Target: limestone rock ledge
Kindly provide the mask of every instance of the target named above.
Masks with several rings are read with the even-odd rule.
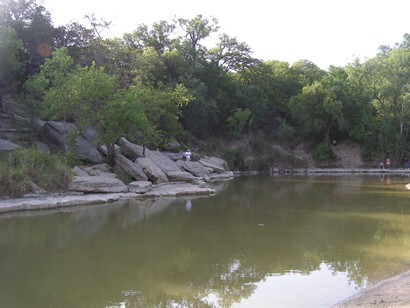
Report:
[[[168,197],[202,195],[212,195],[216,193],[214,189],[207,187],[202,187],[199,185],[190,184],[185,182],[183,183],[166,183],[155,185],[148,191],[142,194],[133,192],[119,193],[97,193],[77,195],[38,196],[34,197],[0,200],[0,213],[34,210],[38,210],[53,209],[72,206],[109,203],[119,200],[134,199]]]
[[[45,196],[29,198],[21,198],[0,200],[0,213],[11,212],[15,211],[36,210],[53,209],[63,207],[91,204],[98,204],[112,202],[122,199],[129,199],[137,197],[137,193],[116,193],[108,194],[103,194],[72,195],[54,196]]]

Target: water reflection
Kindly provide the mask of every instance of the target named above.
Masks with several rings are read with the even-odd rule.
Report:
[[[170,306],[219,307],[264,307],[287,306],[324,307],[352,294],[359,288],[408,268],[410,253],[410,213],[408,194],[404,189],[405,179],[391,177],[389,186],[376,177],[251,177],[225,182],[214,197],[194,199],[162,199],[139,201],[123,201],[108,205],[72,208],[62,211],[0,216],[0,307],[166,307]]]

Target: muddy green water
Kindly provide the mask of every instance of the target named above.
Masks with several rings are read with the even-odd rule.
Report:
[[[353,176],[275,177],[243,177],[218,185],[217,196],[202,198],[185,198],[119,202],[108,205],[68,208],[64,210],[0,215],[0,307],[266,307],[327,307],[359,291],[366,286],[410,268],[410,192],[403,187],[410,179],[403,177]]]

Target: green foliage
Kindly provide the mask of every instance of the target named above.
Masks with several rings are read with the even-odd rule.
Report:
[[[23,42],[18,38],[15,30],[10,27],[0,27],[0,98],[3,93],[10,91],[14,91],[17,85],[17,80],[19,76],[23,64],[19,58],[19,54],[23,46]]]
[[[225,151],[224,157],[232,170],[244,170],[246,169],[243,152],[239,149],[229,149]]]
[[[48,155],[40,151],[31,149],[26,149],[22,150],[17,150],[0,156],[0,195],[20,196],[31,191],[33,183],[47,190],[51,191],[64,189],[71,175],[71,170],[66,166],[64,158]]]
[[[324,143],[320,143],[313,148],[312,152],[312,156],[315,160],[320,161],[332,161],[336,159],[336,156],[332,149],[326,144]]]
[[[240,138],[246,127],[250,119],[252,112],[248,109],[243,109],[239,108],[234,111],[234,112],[229,118],[228,116],[227,122],[229,133],[236,138]]]
[[[240,136],[246,128],[252,133],[260,129],[287,146],[293,140],[307,140],[314,143],[346,138],[359,142],[376,153],[392,152],[392,158],[401,157],[410,147],[410,108],[409,93],[410,68],[409,35],[393,47],[382,47],[377,56],[362,63],[358,60],[344,67],[331,67],[326,72],[310,61],[300,60],[291,65],[282,61],[262,61],[252,57],[252,50],[247,44],[225,34],[220,34],[213,47],[207,48],[202,43],[219,30],[218,21],[212,17],[198,15],[191,19],[182,18],[154,23],[151,27],[142,24],[122,38],[104,39],[100,34],[110,23],[88,15],[89,26],[84,26],[74,22],[57,28],[53,27],[50,13],[35,0],[6,0],[0,2],[0,96],[10,91],[20,91],[41,118],[74,122],[80,128],[93,126],[102,133],[103,142],[113,145],[120,135],[148,145],[159,146],[178,135],[189,141],[214,137]]]
[[[278,139],[282,144],[287,145],[288,145],[291,140],[295,137],[296,133],[295,129],[285,121],[281,119],[277,119],[280,124],[276,133],[276,135]]]

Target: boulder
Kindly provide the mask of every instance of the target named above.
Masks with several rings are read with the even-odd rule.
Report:
[[[122,170],[131,176],[135,179],[139,181],[146,181],[149,179],[148,178],[145,174],[142,168],[139,164],[135,163],[128,159],[124,156],[120,154],[116,154],[115,159],[116,164],[120,166]]]
[[[166,156],[172,160],[176,162],[179,160],[183,159],[184,155],[184,152],[181,151],[176,153],[175,152],[165,151],[161,153]]]
[[[91,176],[86,171],[77,166],[75,166],[72,170],[76,176]]]
[[[139,145],[132,143],[125,138],[121,136],[120,140],[120,144],[123,152],[125,156],[126,156],[132,160],[134,160],[138,158],[139,157],[143,157],[143,147]],[[147,148],[146,151],[148,150]]]
[[[145,150],[145,158],[149,158],[154,164],[162,170],[162,172],[168,176],[168,172],[181,172],[181,170],[173,160],[158,151],[152,151],[147,148]],[[121,137],[120,141],[124,154],[128,157],[133,160],[139,157],[143,157],[143,147],[138,145],[133,144],[126,139]]]
[[[213,160],[212,160],[208,158],[201,158],[199,161],[203,166],[212,170],[214,171],[210,173],[223,173],[226,171],[224,167]]]
[[[97,149],[91,142],[87,140],[82,137],[77,137],[75,141],[74,153],[76,151],[80,159],[87,162],[95,163],[99,163],[103,160],[100,153]]]
[[[204,167],[205,166],[198,162],[186,161],[184,161],[180,160],[176,162],[179,167],[188,172],[192,174],[197,177],[202,177],[210,175],[210,173],[208,169]]]
[[[205,159],[207,159],[212,162],[221,167],[226,171],[229,171],[229,167],[227,162],[224,160],[218,157],[205,157]]]
[[[47,121],[43,126],[42,130],[43,134],[48,141],[57,148],[64,151],[68,149],[77,154],[80,159],[87,162],[96,163],[100,163],[102,160],[101,155],[95,146],[90,142],[78,134],[76,137],[72,145],[67,139],[68,134],[71,132],[75,134],[76,128],[74,124],[63,122]]]
[[[144,172],[150,180],[151,181],[155,184],[164,183],[164,182],[168,182],[168,179],[164,172],[157,166],[148,158],[138,157],[135,162],[139,164],[142,168]]]
[[[129,184],[129,191],[141,194],[145,193],[151,189],[152,187],[152,183],[149,181],[134,181]]]
[[[195,177],[190,173],[182,171],[171,171],[167,173],[167,176],[170,181],[181,182],[193,182],[197,180],[197,178]]]
[[[71,191],[78,191],[88,193],[113,193],[128,192],[128,186],[123,183],[122,181],[116,178],[99,176],[75,176],[71,182],[69,183],[68,188]]]
[[[12,151],[17,149],[21,147],[20,146],[10,141],[2,139],[0,139],[0,152],[8,151]]]
[[[180,172],[182,171],[174,161],[161,153],[158,151],[152,151],[148,150],[147,154],[146,152],[146,157],[148,158],[157,166],[168,176],[169,171],[170,172]]]
[[[106,157],[108,157],[108,149],[107,145],[102,145],[98,147],[99,151]],[[119,146],[115,144],[114,146],[115,152],[116,153],[120,154],[121,153],[121,149],[120,146]]]
[[[66,148],[67,144],[66,139],[66,135],[69,131],[74,130],[76,129],[75,125],[71,124],[71,123],[51,121],[47,121],[43,126],[43,131],[42,131],[47,140],[51,143],[59,148],[64,150]]]
[[[233,178],[234,177],[234,173],[231,171],[226,172],[217,174],[211,174],[207,180],[207,182],[219,181],[224,180],[228,180]]]

